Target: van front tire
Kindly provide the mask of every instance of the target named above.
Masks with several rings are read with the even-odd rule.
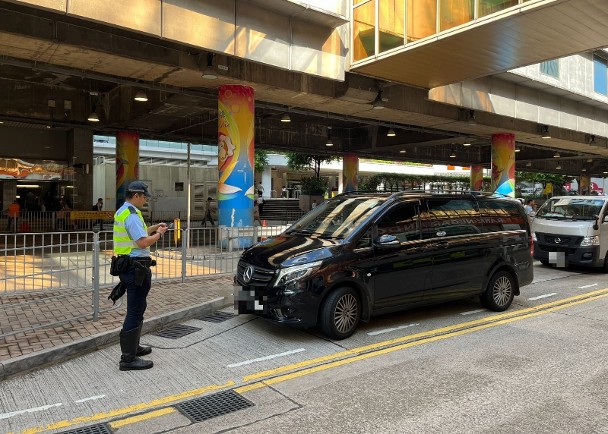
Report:
[[[340,287],[328,295],[322,306],[319,319],[319,327],[323,334],[333,339],[345,339],[352,335],[358,327],[361,316],[361,302],[358,293],[351,288],[345,287]]]
[[[484,292],[480,298],[481,304],[488,309],[499,312],[503,311],[509,308],[513,300],[515,291],[515,282],[513,276],[509,273],[505,271],[497,271],[491,278]]]

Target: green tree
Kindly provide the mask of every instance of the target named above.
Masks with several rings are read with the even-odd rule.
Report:
[[[302,171],[310,169],[314,170],[314,177],[320,180],[320,167],[323,162],[330,162],[336,159],[336,157],[311,154],[304,154],[293,152],[286,153],[287,159],[287,165],[291,170]]]
[[[517,182],[540,183],[545,187],[550,182],[553,186],[553,190],[554,194],[561,194],[564,186],[564,184],[571,182],[575,177],[563,175],[538,172],[523,172],[517,171],[516,176]]]
[[[255,150],[254,157],[255,160],[254,165],[254,171],[257,173],[261,173],[268,164],[268,152],[264,150]]]

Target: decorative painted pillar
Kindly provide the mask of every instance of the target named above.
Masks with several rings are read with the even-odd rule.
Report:
[[[581,195],[586,195],[590,194],[590,176],[584,175],[580,175],[579,180],[579,189],[578,194]]]
[[[134,132],[118,132],[116,135],[116,210],[124,203],[126,194],[126,189],[131,182],[137,180],[139,175],[139,134]]]
[[[481,191],[483,186],[483,165],[472,165],[470,169],[470,187],[471,191]]]
[[[506,196],[515,197],[515,135],[511,133],[500,133],[492,135],[491,149],[492,167],[492,190],[496,193]]]
[[[218,190],[218,222],[220,226],[233,227],[252,226],[254,222],[253,211],[255,197],[254,184],[254,89],[248,86],[236,85],[224,85],[219,88],[218,103],[218,169],[219,173]],[[244,247],[251,244],[250,237],[238,238],[239,247]]]
[[[343,156],[343,170],[342,176],[343,192],[345,193],[352,192],[357,190],[357,177],[359,168],[359,164],[358,155],[354,153],[345,153]]]

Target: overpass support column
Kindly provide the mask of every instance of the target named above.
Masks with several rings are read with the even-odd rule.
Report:
[[[254,224],[253,211],[255,195],[254,174],[254,89],[248,86],[236,85],[224,85],[219,88],[218,103],[218,169],[219,173],[218,190],[218,223],[223,226],[232,227],[252,226]],[[248,246],[252,240],[247,237],[241,237],[237,240],[240,247]],[[232,235],[228,234],[229,239],[223,242],[229,242]]]
[[[579,189],[578,194],[581,195],[586,195],[590,194],[590,176],[584,175],[580,175],[579,180]]]
[[[73,209],[90,210],[93,203],[93,177],[92,173],[93,163],[93,135],[91,130],[82,128],[77,128],[70,131],[67,136],[67,155],[74,169],[73,187],[71,200]]]
[[[470,169],[470,187],[471,191],[481,191],[483,183],[483,165],[472,165]]]
[[[354,153],[347,153],[343,155],[343,167],[342,180],[343,188],[342,192],[345,193],[356,191],[358,186],[358,182],[357,178],[359,169],[359,162],[358,155]]]
[[[500,133],[492,135],[491,151],[492,165],[492,190],[497,193],[507,196],[515,197],[515,135],[510,133]]]
[[[116,210],[125,202],[127,186],[133,181],[139,179],[139,134],[134,132],[129,132],[124,131],[116,133]],[[149,186],[151,190],[153,186]]]

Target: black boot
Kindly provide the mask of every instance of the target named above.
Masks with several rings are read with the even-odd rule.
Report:
[[[139,340],[139,327],[128,331],[127,332],[121,331],[120,336],[120,344],[122,353],[119,368],[121,371],[132,370],[139,370],[148,369],[153,367],[153,362],[151,361],[138,358],[136,354]]]
[[[143,346],[139,345],[143,325],[143,321],[139,323],[138,332],[138,343],[136,356],[140,357],[143,356],[150,354],[152,352],[152,348],[147,346]]]

